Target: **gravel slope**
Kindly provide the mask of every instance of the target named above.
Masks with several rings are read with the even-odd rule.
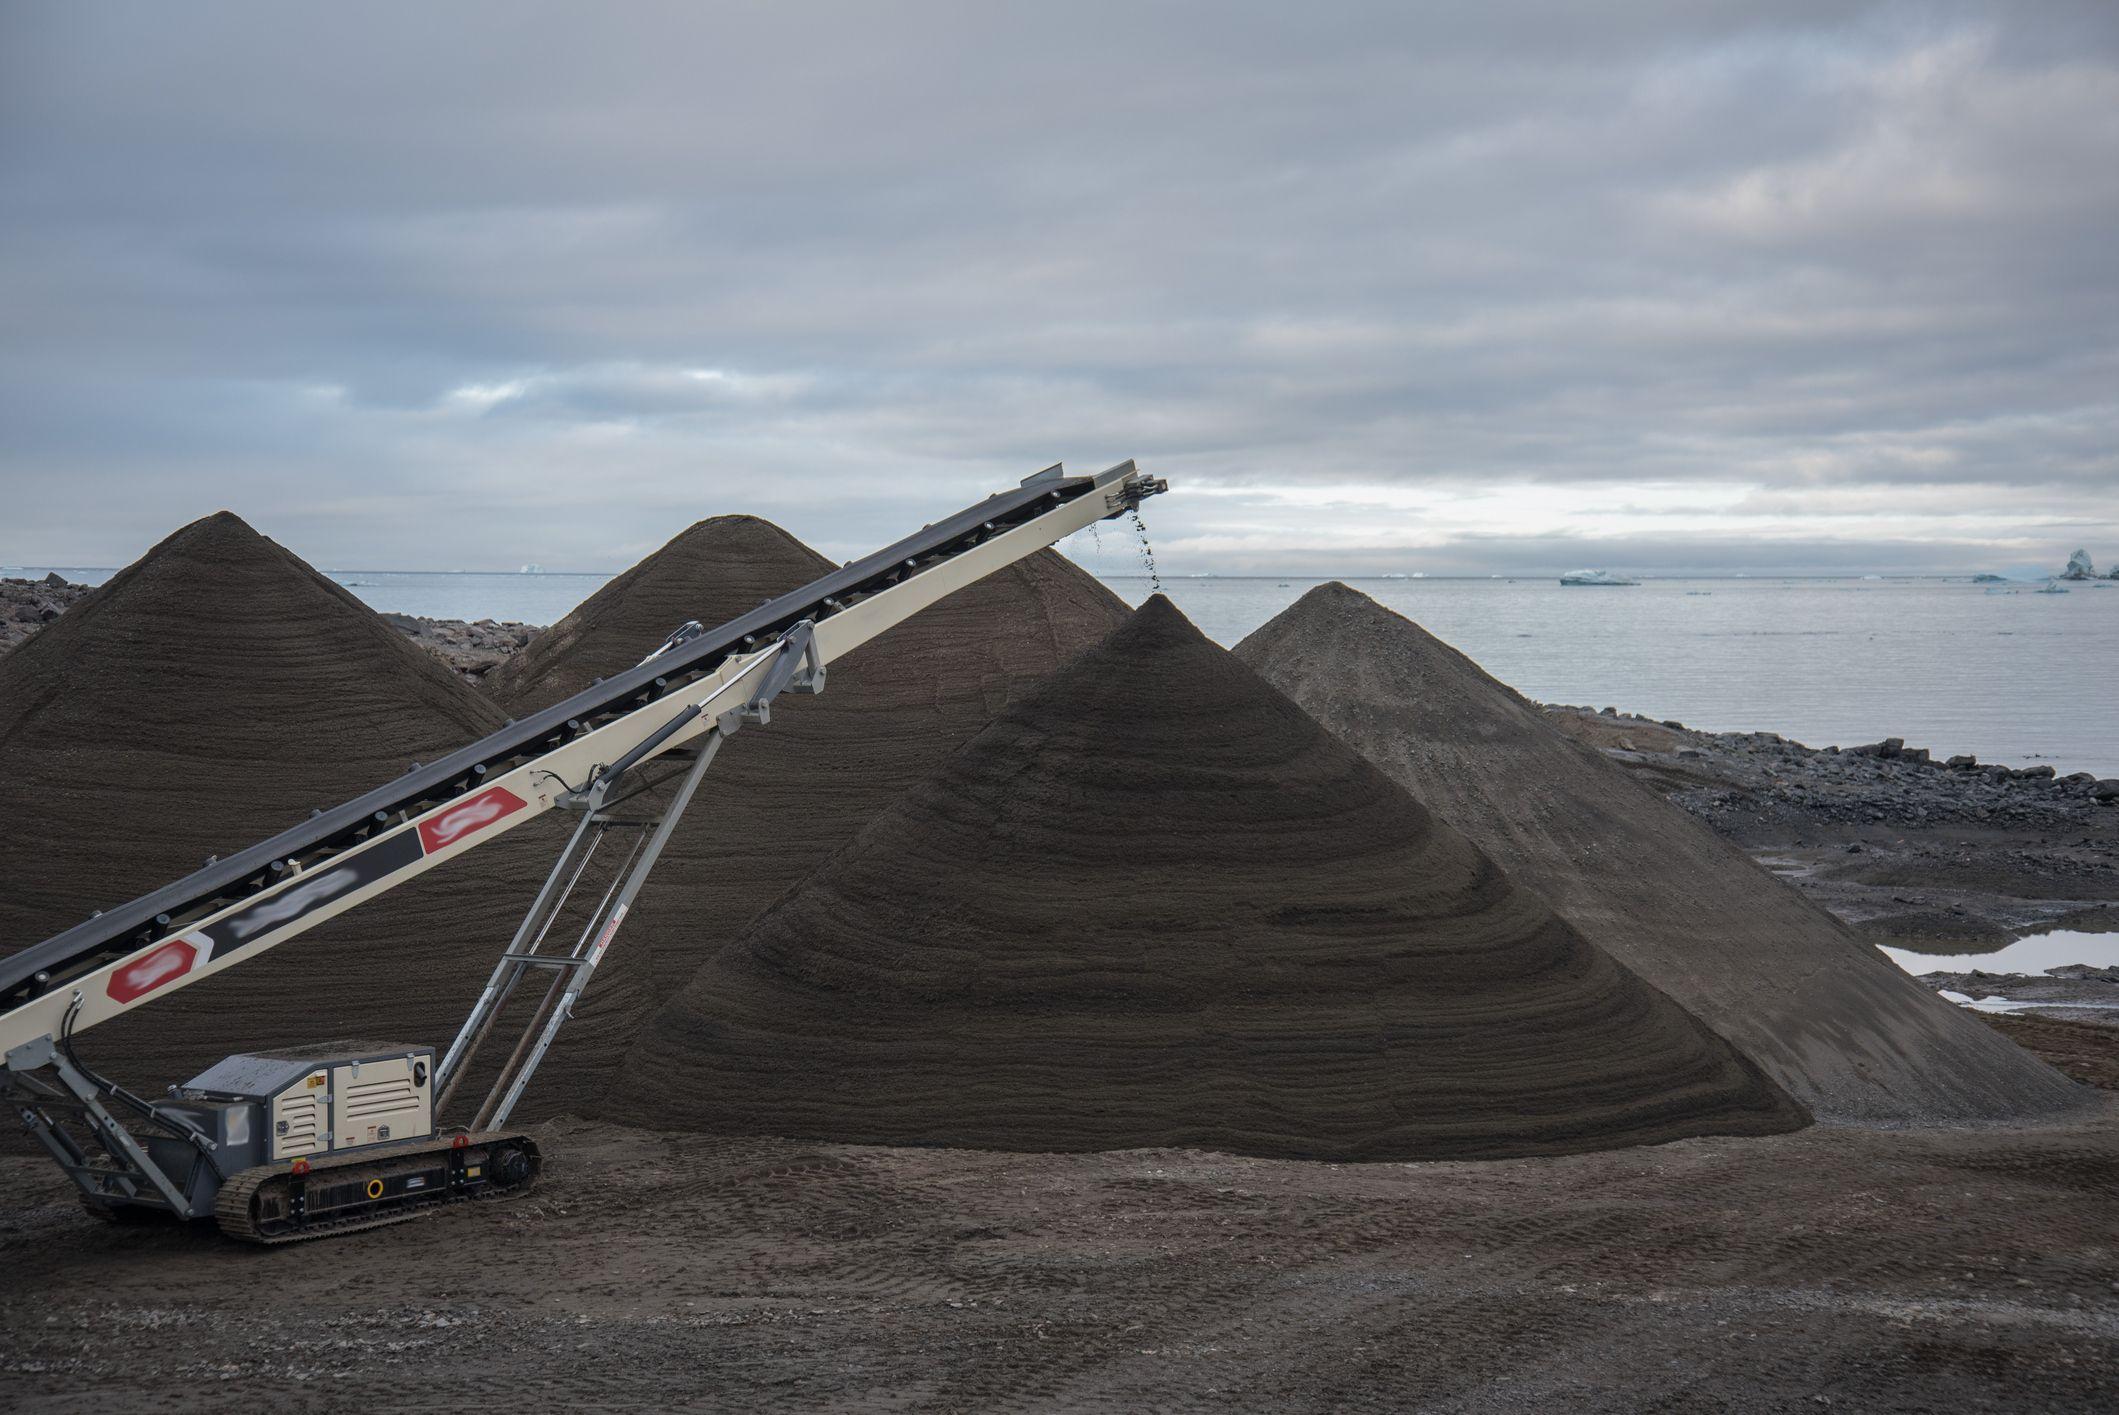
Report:
[[[1709,1133],[1764,1133],[1804,1125],[1808,1115],[1691,1016],[1596,949],[1450,829],[1155,596],[1116,633],[1016,703],[699,971],[626,1063],[617,1114],[727,1133],[789,1133],[827,1139],[1070,1150],[1184,1143],[1256,1154],[1351,1159],[1554,1153]]]
[[[1690,815],[1557,731],[1538,708],[1416,625],[1342,584],[1320,586],[1245,640],[1236,653],[1547,898],[1588,936],[1696,1013],[1820,1115],[1877,1121],[1996,1118],[2064,1109],[2078,1103],[2081,1089],[1933,994]]]

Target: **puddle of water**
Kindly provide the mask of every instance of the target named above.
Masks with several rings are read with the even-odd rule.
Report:
[[[2067,929],[2021,937],[1998,951],[1980,954],[1923,954],[1892,946],[1881,949],[1908,973],[1987,971],[2039,975],[2054,967],[2076,964],[2104,967],[2119,966],[2119,933],[2090,933]]]
[[[2088,1002],[2020,1001],[1996,995],[1974,998],[1962,993],[1944,989],[1937,994],[1946,1000],[1976,1011],[2007,1014],[2037,1009],[2049,1011],[2057,1009],[2071,1009],[2085,1011],[2119,1011],[2119,1004]]]
[[[1975,998],[1965,994],[1944,989],[1937,994],[1945,1000],[1977,1011],[2003,1013],[2020,1011],[2029,1004],[2012,1001],[1998,996]]]

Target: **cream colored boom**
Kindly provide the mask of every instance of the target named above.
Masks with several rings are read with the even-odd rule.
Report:
[[[572,786],[587,786],[601,767],[616,762],[696,703],[705,705],[699,715],[651,749],[642,762],[686,744],[715,727],[717,714],[743,704],[778,652],[777,641],[753,653],[732,657],[705,677],[483,783],[478,791],[408,819],[346,855],[304,870],[290,868],[287,879],[216,914],[194,921],[0,1017],[0,1054],[69,1026],[77,1033],[247,960],[503,834],[554,807]],[[1114,512],[1105,495],[1085,495],[1069,501],[814,623],[819,660],[827,664],[950,594]],[[362,879],[360,861],[397,859],[379,878]],[[238,943],[229,936],[248,924]]]

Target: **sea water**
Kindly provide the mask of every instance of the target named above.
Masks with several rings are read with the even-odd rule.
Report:
[[[1989,587],[1942,579],[1660,579],[1632,587],[1560,587],[1555,579],[1346,579],[1349,583],[1466,653],[1491,674],[1537,701],[1616,707],[1711,730],[1768,730],[1814,746],[1857,744],[1897,735],[1940,756],[1971,753],[1986,761],[2119,777],[2119,585],[2075,584],[2067,595],[2035,594],[2032,586]],[[333,577],[376,609],[440,618],[553,623],[612,577],[606,574],[519,574],[340,571]],[[1230,647],[1321,581],[1311,577],[1166,577],[1165,592],[1207,635]],[[1137,604],[1152,591],[1130,537],[1106,533],[1080,556],[1120,597]],[[110,571],[57,567],[69,580],[99,582]]]
[[[1948,580],[1768,579],[1663,580],[1632,587],[1561,587],[1554,579],[1347,579],[1352,585],[1467,654],[1490,674],[1537,701],[1617,708],[1713,731],[1769,730],[1812,746],[1850,746],[1896,735],[1941,757],[1971,752],[1983,761],[2119,777],[2119,586],[2076,585],[2070,594],[1986,593],[1986,587]],[[1206,634],[1231,646],[1321,581],[1311,579],[1165,578],[1166,593]],[[1130,603],[1147,597],[1145,579],[1113,576],[1105,582]]]

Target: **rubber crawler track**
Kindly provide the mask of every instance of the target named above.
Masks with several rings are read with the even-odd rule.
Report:
[[[413,1219],[451,1203],[518,1196],[534,1186],[542,1166],[538,1145],[525,1135],[488,1133],[468,1137],[467,1149],[488,1148],[508,1144],[521,1148],[530,1159],[532,1176],[521,1185],[498,1189],[482,1188],[469,1194],[451,1189],[433,1190],[395,1204],[390,1209],[309,1224],[288,1233],[266,1234],[258,1228],[255,1217],[255,1197],[269,1182],[290,1176],[287,1166],[277,1164],[257,1167],[237,1174],[224,1183],[216,1197],[215,1218],[224,1235],[245,1242],[273,1246],[370,1229]],[[384,1154],[372,1150],[312,1161],[311,1175],[339,1170],[354,1170],[380,1162],[447,1151],[453,1146],[453,1136],[435,1142],[392,1148]]]

